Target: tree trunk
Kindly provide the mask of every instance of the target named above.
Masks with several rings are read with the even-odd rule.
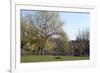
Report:
[[[44,47],[47,40],[47,38],[42,42],[41,51],[41,55],[44,55]]]

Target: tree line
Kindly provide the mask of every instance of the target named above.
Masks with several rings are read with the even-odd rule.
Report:
[[[62,28],[62,27],[64,24],[63,20],[62,22],[61,20],[58,13],[56,12],[39,11],[37,11],[33,14],[35,15],[28,15],[25,17],[21,16],[21,21],[20,19],[21,23],[20,22],[21,26],[21,52],[24,53],[28,51],[30,52],[28,53],[39,55],[44,55],[46,51],[49,54],[53,54],[57,53],[62,54],[70,52],[68,53],[76,52],[76,53],[80,52],[83,56],[83,54],[84,49],[89,49],[89,34],[88,30],[84,31],[79,31],[76,38],[76,41],[81,42],[76,45],[79,47],[74,48],[76,49],[70,48],[69,41],[70,41],[67,34]]]

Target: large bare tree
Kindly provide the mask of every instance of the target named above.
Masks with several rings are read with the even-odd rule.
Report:
[[[61,21],[58,13],[56,12],[51,12],[41,11],[38,11],[34,12],[34,15],[28,15],[27,18],[29,22],[30,26],[31,24],[32,26],[36,31],[35,32],[37,33],[32,36],[34,37],[35,35],[35,41],[38,47],[38,50],[39,54],[43,55],[43,52],[45,44],[48,39],[49,38],[54,37],[52,36],[59,37],[59,35],[63,35],[64,30],[63,32],[62,28],[63,22]],[[32,32],[33,34],[33,31]]]

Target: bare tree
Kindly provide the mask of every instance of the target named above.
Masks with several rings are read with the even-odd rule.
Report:
[[[43,52],[45,44],[48,39],[48,38],[53,37],[54,34],[56,36],[63,35],[63,31],[64,32],[61,27],[62,27],[63,23],[60,19],[59,16],[60,15],[56,12],[52,12],[40,11],[36,11],[34,15],[32,16],[33,15],[29,15],[27,16],[29,21],[29,24],[33,26],[31,27],[35,27],[33,28],[37,31],[36,34],[33,35],[33,38],[35,35],[35,38],[36,36],[35,41],[38,45],[36,46],[38,46],[38,50],[39,54],[43,55]],[[32,32],[33,34],[33,31]]]
[[[77,46],[80,51],[81,55],[82,56],[86,54],[89,55],[89,48],[90,50],[89,45],[89,39],[90,41],[89,37],[90,33],[89,34],[89,29],[85,29],[87,30],[79,31],[77,37],[76,36],[76,41],[78,41],[78,42]]]

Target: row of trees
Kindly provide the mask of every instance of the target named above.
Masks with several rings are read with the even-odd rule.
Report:
[[[76,51],[77,49],[79,51],[81,56],[87,55],[88,57],[89,55],[90,48],[89,45],[90,47],[89,43],[90,39],[89,36],[90,38],[89,33],[89,29],[84,29],[86,30],[79,31],[77,35],[76,40],[78,42],[77,47]]]
[[[75,41],[76,41],[80,42],[78,43],[76,48],[75,49],[68,47],[70,46],[69,44],[69,40],[67,35],[62,28],[62,27],[64,23],[64,22],[61,21],[58,13],[56,12],[52,12],[40,11],[36,11],[35,10],[34,15],[28,15],[25,17],[21,16],[21,51],[22,49],[21,53],[23,53],[23,49],[25,52],[25,50],[38,55],[44,55],[44,52],[48,52],[51,53],[55,51],[56,52],[60,52],[65,53],[67,52],[72,53],[73,51],[77,53],[76,50],[82,54],[79,55],[83,55],[84,50],[90,49],[89,48],[89,30],[79,31],[79,33],[78,33]]]

